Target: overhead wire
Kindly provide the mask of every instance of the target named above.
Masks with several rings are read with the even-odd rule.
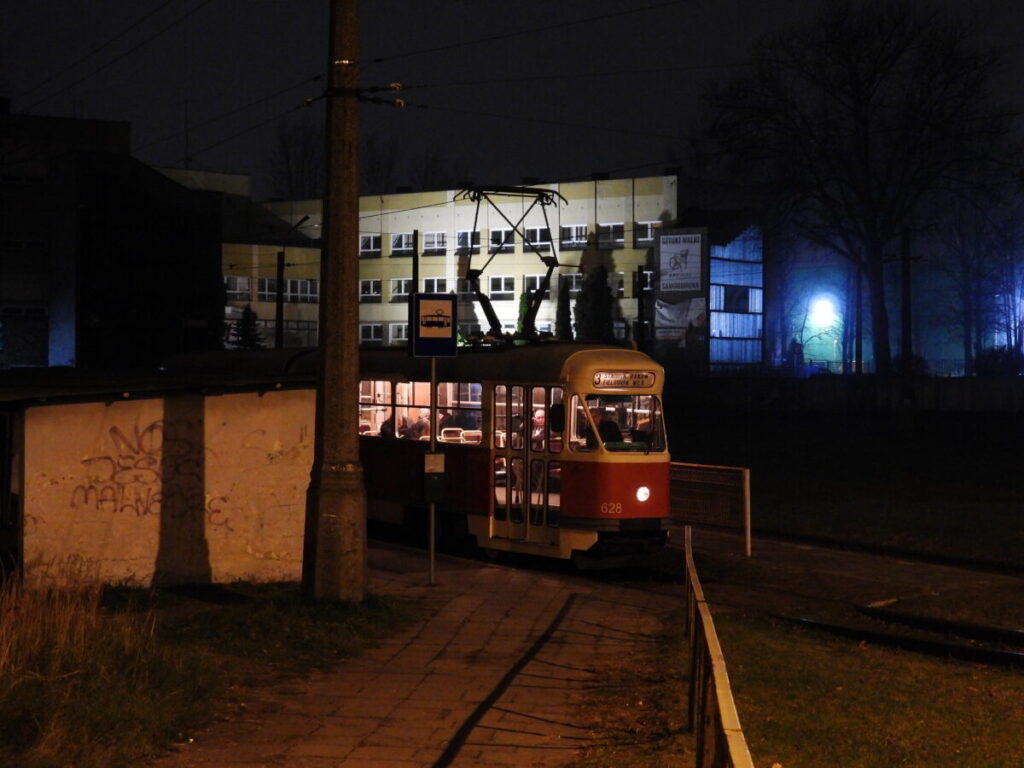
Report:
[[[135,29],[140,26],[176,0],[166,0],[160,6],[143,16],[97,46],[93,48],[58,71],[36,84],[28,88],[24,95],[24,97],[42,88],[60,77],[67,72],[75,68],[82,63],[103,50]]]
[[[187,129],[183,129],[175,133],[133,148],[133,152],[138,152],[180,137],[188,132],[208,126],[271,100],[288,92],[322,79],[320,75],[302,80],[268,95],[242,105],[203,121],[190,125]]]
[[[91,72],[59,89],[55,92],[33,103],[26,107],[26,112],[80,84],[111,67],[161,36],[210,4],[214,0],[202,0],[200,3],[136,45],[125,51]]]
[[[614,18],[641,13],[690,2],[690,0],[668,0],[668,1],[638,8],[633,8],[551,24],[517,30],[449,44],[409,51],[371,59],[361,62],[363,64],[377,64],[415,56],[441,52],[514,38],[520,36],[561,29]]]

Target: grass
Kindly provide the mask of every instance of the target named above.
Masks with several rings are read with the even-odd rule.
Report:
[[[723,646],[743,728],[757,765],[808,768],[922,768],[945,764],[962,768],[1020,768],[1024,745],[1024,674],[940,660],[844,641],[762,617],[736,613],[716,613],[715,621]]]
[[[620,768],[625,765],[635,768],[683,768],[693,764],[694,736],[685,732],[688,659],[688,640],[685,636],[686,616],[684,610],[667,619],[657,643],[641,654],[635,653],[614,668],[606,671],[604,677],[591,686],[583,708],[595,740],[573,764],[574,768]]]
[[[898,611],[933,618],[971,623],[1024,631],[1024,592],[1018,583],[1004,584],[991,584],[953,589],[899,600],[884,607]]]
[[[31,768],[116,768],[138,764],[144,758],[158,753],[209,721],[233,685],[271,680],[324,666],[356,652],[408,622],[415,613],[408,603],[373,596],[361,604],[313,604],[301,598],[297,585],[241,585],[192,591],[103,590],[89,585],[33,591],[8,583],[0,593],[0,764]]]

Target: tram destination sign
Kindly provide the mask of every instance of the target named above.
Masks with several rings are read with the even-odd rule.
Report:
[[[593,384],[595,388],[648,388],[653,386],[655,382],[655,374],[650,371],[598,371],[594,373]]]
[[[457,355],[457,332],[456,297],[452,294],[434,294],[418,293],[413,295],[412,321],[410,330],[412,342],[413,357],[451,357]]]

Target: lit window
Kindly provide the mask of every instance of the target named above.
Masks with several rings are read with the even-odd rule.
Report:
[[[410,293],[414,291],[414,284],[411,278],[391,279],[391,302],[408,302]]]
[[[446,293],[448,289],[447,286],[447,279],[443,277],[424,278],[424,292],[429,293]]]
[[[317,279],[289,279],[285,281],[285,301],[296,303],[317,303],[319,298],[318,294],[319,282]]]
[[[598,248],[622,248],[624,240],[624,223],[603,223],[598,225]]]
[[[540,290],[545,276],[543,275],[524,275],[524,291],[531,296],[536,292]],[[545,290],[543,296],[544,301],[550,299],[550,284]]]
[[[514,277],[510,276],[493,276],[489,278],[489,297],[493,300],[514,300]]]
[[[360,331],[360,343],[378,343],[382,341],[383,335],[383,327],[381,323],[363,323],[359,325]]]
[[[262,301],[276,301],[277,281],[273,278],[266,278],[262,277],[258,278],[257,293],[257,300]]]
[[[584,224],[570,225],[561,227],[560,245],[562,249],[569,250],[578,250],[586,247],[588,238],[588,227]]]
[[[364,279],[360,281],[360,303],[380,303],[381,299],[381,279]]]
[[[229,275],[225,277],[226,299],[230,301],[251,301],[251,293],[252,279],[248,277]]]
[[[655,230],[660,226],[660,222],[655,221],[634,222],[634,244],[637,246],[648,246],[653,244],[655,236]]]
[[[368,258],[379,257],[381,254],[381,236],[379,235],[360,235],[360,241],[359,258]]]
[[[490,253],[505,253],[514,251],[514,234],[512,229],[490,229]]]
[[[425,232],[423,235],[423,243],[424,255],[444,255],[446,252],[446,232]]]
[[[549,228],[543,227],[526,227],[525,234],[524,248],[528,248],[532,245],[534,249],[541,251],[548,251],[551,245],[550,232]]]
[[[413,233],[398,233],[391,236],[391,246],[392,256],[409,256],[414,253],[415,245]]]
[[[457,232],[456,242],[459,253],[463,255],[479,253],[480,241],[480,231],[473,231],[463,230]]]

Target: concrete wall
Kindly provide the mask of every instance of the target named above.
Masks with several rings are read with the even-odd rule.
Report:
[[[155,399],[102,403],[40,405],[26,410],[23,484],[24,560],[26,580],[37,583],[58,577],[65,566],[108,583],[157,584],[223,582],[238,579],[262,581],[299,579],[301,570],[305,499],[313,456],[314,394],[312,390],[206,396],[191,394]]]

